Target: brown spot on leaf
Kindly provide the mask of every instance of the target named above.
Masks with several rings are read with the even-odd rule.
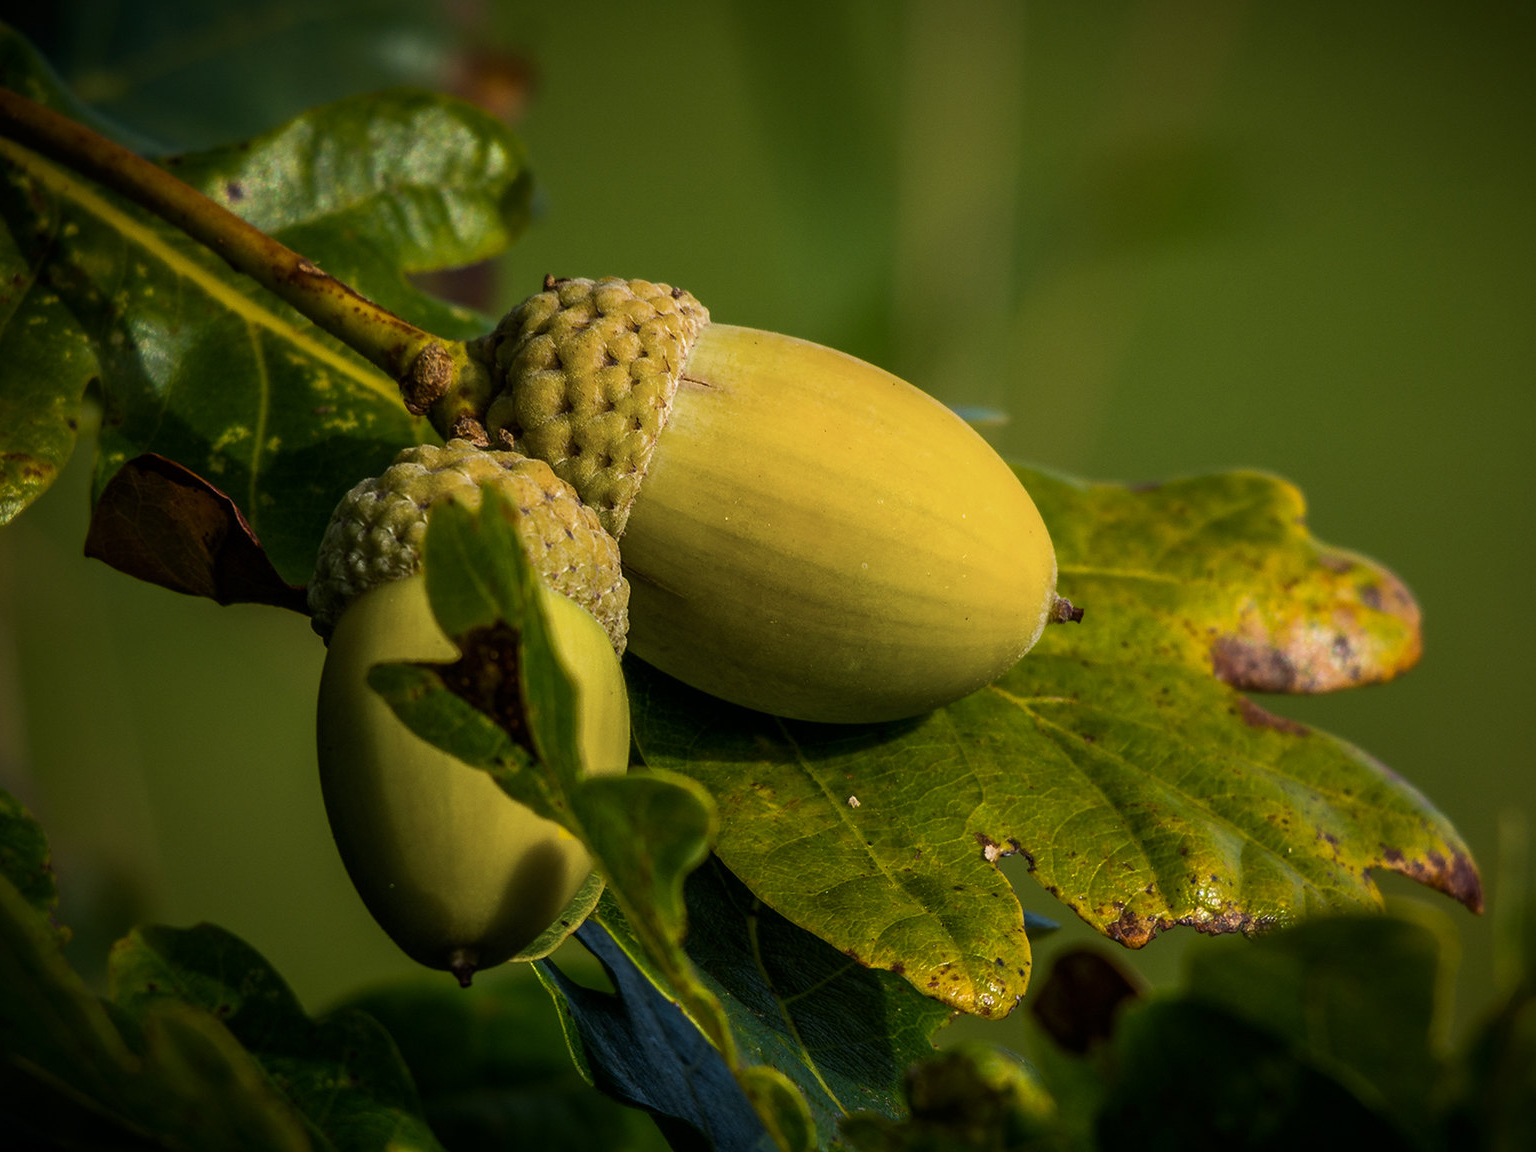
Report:
[[[1267,644],[1244,637],[1226,635],[1218,638],[1211,649],[1213,671],[1217,678],[1235,687],[1250,691],[1285,692],[1295,691],[1298,681],[1297,669],[1287,654]]]
[[[1292,693],[1324,692],[1391,679],[1415,665],[1422,651],[1421,616],[1418,604],[1402,581],[1387,569],[1354,554],[1334,550],[1317,552],[1314,572],[1276,587],[1276,595],[1264,603],[1248,603],[1209,645],[1213,671],[1219,679],[1244,690]]]
[[[519,671],[519,632],[503,620],[492,625],[471,630],[458,641],[462,656],[452,664],[421,664],[437,673],[446,688],[495,720],[516,744],[532,755],[536,755],[527,722]]]
[[[1270,728],[1292,735],[1302,736],[1310,734],[1310,729],[1305,725],[1292,719],[1276,715],[1245,697],[1239,699],[1238,706],[1240,714],[1245,723],[1252,727]]]
[[[1474,861],[1464,853],[1454,850],[1448,858],[1439,852],[1428,851],[1422,859],[1409,859],[1398,849],[1383,845],[1382,858],[1387,867],[1451,897],[1461,903],[1474,913],[1481,914],[1484,909],[1484,898],[1479,871]]]
[[[1147,943],[1167,925],[1160,919],[1145,918],[1138,916],[1129,906],[1122,906],[1118,919],[1106,925],[1102,929],[1111,939],[1129,948],[1138,949]]]
[[[13,452],[0,453],[0,472],[9,472],[20,480],[29,484],[44,485],[51,483],[58,470],[56,465],[27,453]]]
[[[1361,586],[1359,595],[1362,601],[1366,600],[1367,592],[1373,602],[1369,606],[1399,618],[1417,631],[1421,622],[1421,610],[1411,591],[1403,581],[1390,571],[1381,568],[1378,574],[1381,582]]]
[[[1032,854],[1024,848],[1019,840],[1009,837],[1008,842],[1012,853],[1022,857],[1031,873],[1035,871],[1036,865],[1035,860]]]
[[[1240,932],[1246,935],[1253,935],[1273,928],[1279,922],[1274,914],[1256,914],[1231,906],[1220,912],[1205,911],[1177,918],[1138,915],[1128,906],[1120,906],[1120,914],[1115,920],[1099,926],[1103,933],[1120,944],[1133,950],[1143,947],[1158,935],[1173,927],[1190,927],[1203,934],[1218,935]]]

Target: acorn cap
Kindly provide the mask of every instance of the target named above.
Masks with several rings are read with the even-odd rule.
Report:
[[[546,279],[545,290],[529,298],[503,319],[489,340],[491,356],[504,384],[487,409],[485,423],[492,441],[549,462],[557,475],[571,485],[615,538],[622,534],[658,437],[668,420],[682,367],[699,332],[709,323],[708,311],[689,292],[639,279]]]
[[[315,629],[328,637],[351,602],[373,587],[412,576],[421,566],[420,552],[430,509],[442,500],[455,500],[472,509],[479,507],[483,482],[495,481],[505,498],[529,562],[551,588],[586,609],[603,625],[617,653],[624,652],[629,588],[622,571],[617,543],[603,529],[597,517],[545,463],[510,451],[486,451],[460,439],[441,447],[421,445],[404,450],[381,476],[360,482],[341,499],[325,532],[308,595]]]

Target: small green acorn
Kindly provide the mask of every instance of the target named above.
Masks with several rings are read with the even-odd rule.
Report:
[[[552,280],[505,318],[479,350],[500,382],[483,420],[489,439],[547,461],[597,512],[619,543],[631,590],[629,649],[671,675],[724,699],[786,717],[837,722],[881,721],[916,715],[964,696],[1000,676],[1033,646],[1048,619],[1076,617],[1055,595],[1056,559],[1044,522],[1014,473],[973,429],[943,405],[887,372],[831,349],[782,335],[710,322],[706,309],[685,290],[639,280]]]
[[[616,650],[623,648],[625,584],[616,548],[590,511],[541,462],[452,442],[409,449],[379,478],[363,482],[342,498],[327,532],[309,594],[317,628],[329,637],[317,708],[317,745],[323,795],[335,842],[354,885],[373,916],[402,950],[424,965],[451,971],[466,985],[474,971],[508,960],[537,938],[567,906],[592,870],[581,842],[506,795],[486,773],[465,764],[414,735],[367,683],[368,671],[378,663],[408,661],[452,662],[460,654],[433,617],[418,566],[429,512],[445,499],[479,506],[482,480],[494,480],[541,582],[539,594],[557,654],[576,682],[580,720],[579,761],[588,773],[625,772],[630,745],[627,697]]]

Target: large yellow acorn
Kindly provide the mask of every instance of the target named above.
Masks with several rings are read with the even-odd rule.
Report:
[[[593,507],[618,541],[631,588],[629,651],[684,682],[733,702],[787,717],[838,722],[882,721],[919,714],[970,693],[1004,673],[1031,648],[1057,608],[1055,556],[1045,524],[1013,472],[972,428],[942,404],[889,373],[843,353],[783,335],[711,322],[703,306],[683,290],[637,280],[552,280],[510,314],[483,346],[501,388],[484,413],[489,437],[545,461]]]
[[[453,662],[460,654],[431,614],[417,554],[430,510],[444,499],[479,504],[481,480],[495,481],[540,581],[539,595],[557,655],[577,686],[580,762],[587,773],[623,773],[629,754],[629,706],[615,646],[622,645],[624,587],[616,549],[588,509],[541,462],[455,443],[441,449],[424,446],[403,452],[388,472],[353,489],[336,510],[310,593],[317,627],[330,634],[317,708],[317,744],[323,795],[333,834],[348,873],[369,911],[402,950],[423,965],[453,971],[466,984],[474,971],[503,962],[538,938],[568,905],[592,870],[587,851],[570,833],[508,797],[486,773],[461,762],[413,734],[366,681],[373,665],[402,661]],[[607,618],[611,633],[580,601]]]

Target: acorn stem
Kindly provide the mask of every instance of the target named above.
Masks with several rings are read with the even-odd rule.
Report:
[[[1084,609],[1075,606],[1067,599],[1057,596],[1054,601],[1053,606],[1048,617],[1048,623],[1082,622]]]
[[[399,383],[404,403],[413,414],[423,415],[435,402],[456,389],[465,370],[485,372],[460,343],[441,339],[401,319],[161,168],[76,121],[0,87],[0,134],[125,196],[223,258],[233,269],[256,280],[322,329],[344,342]]]
[[[474,973],[478,970],[477,955],[473,950],[459,948],[454,950],[450,958],[449,969],[457,979],[462,988],[470,988]]]

